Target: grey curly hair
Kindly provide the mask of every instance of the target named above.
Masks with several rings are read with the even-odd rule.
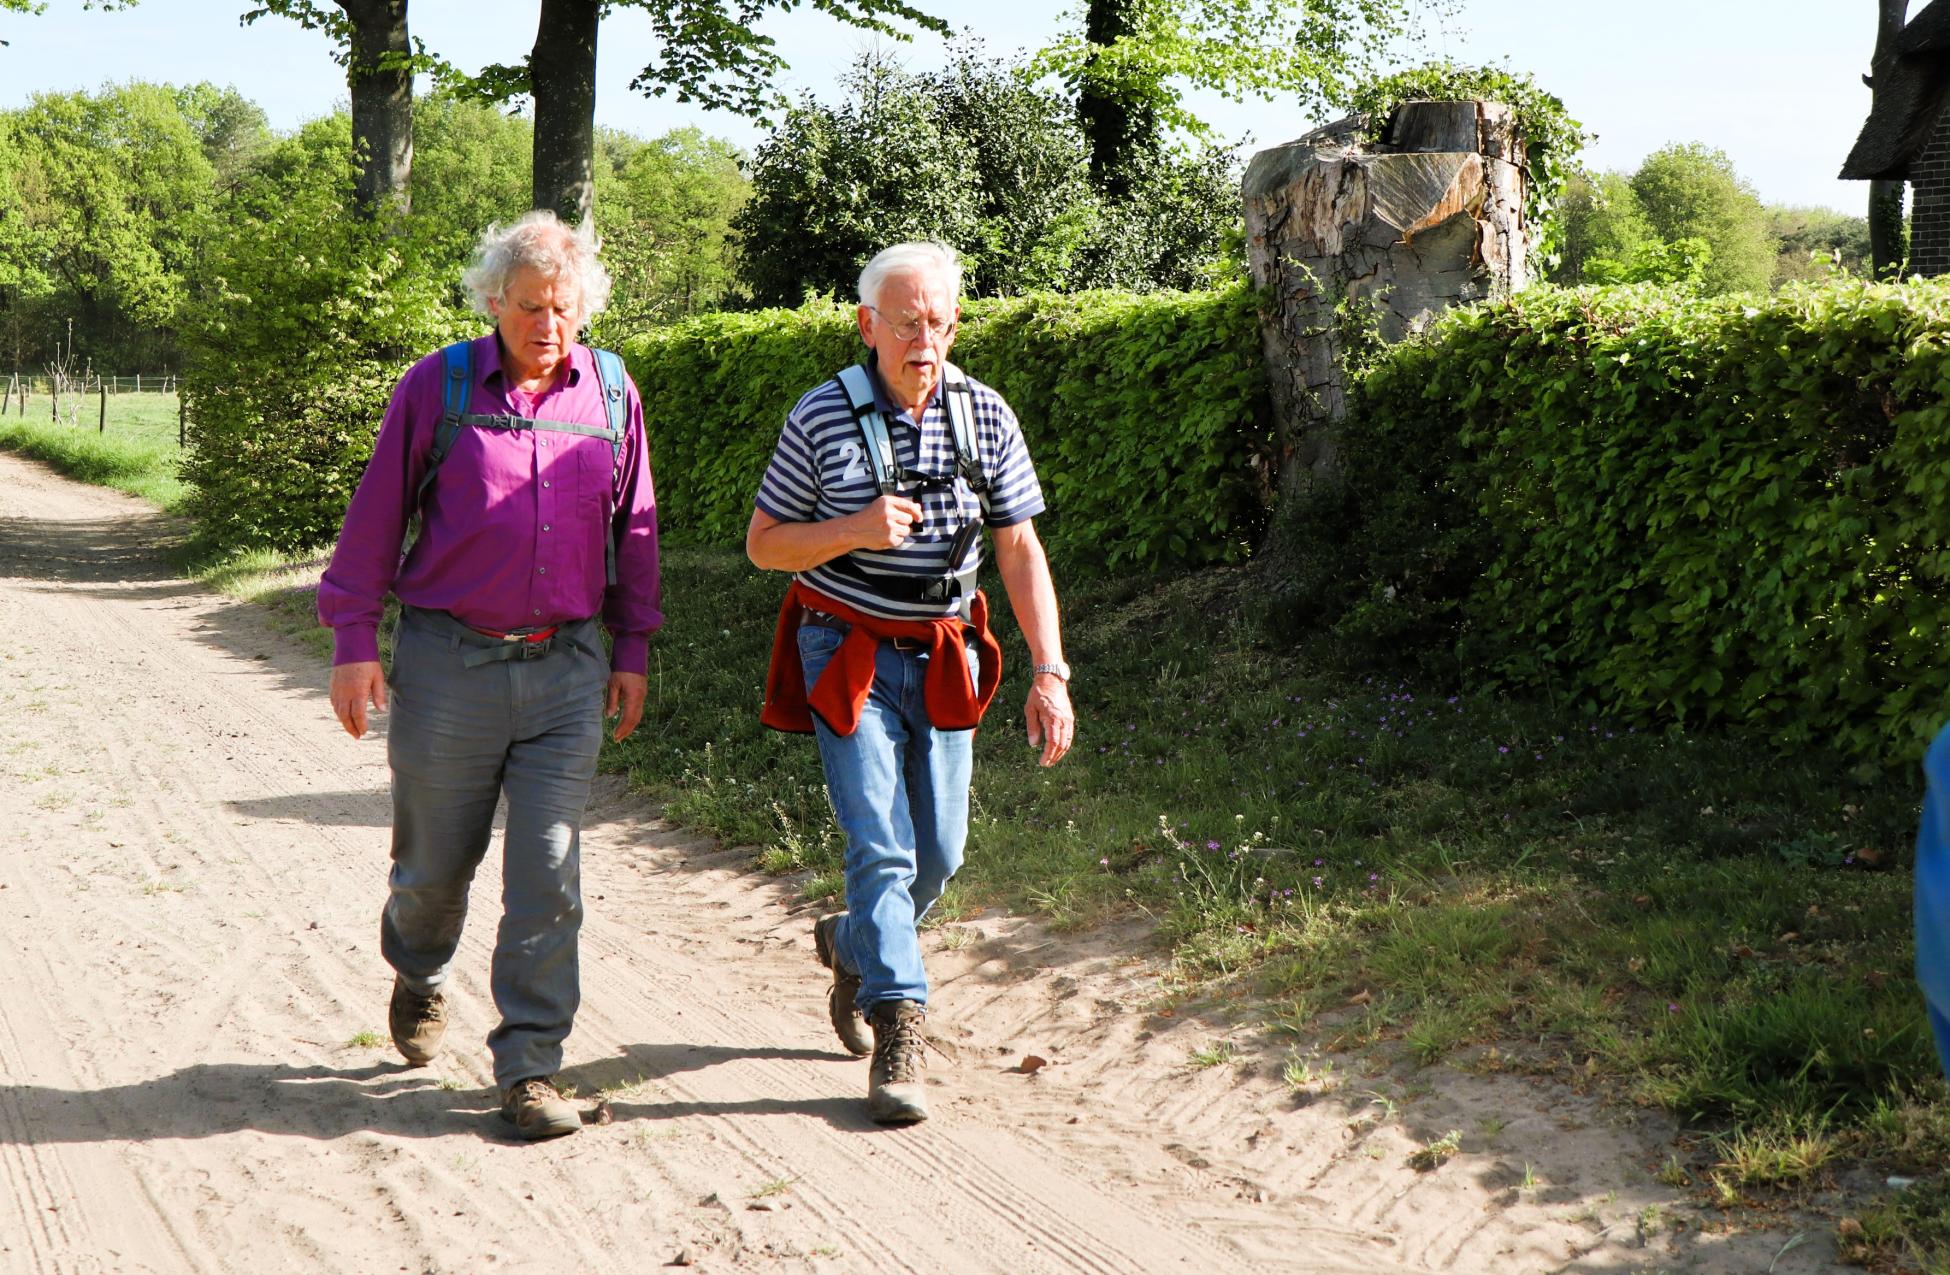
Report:
[[[606,307],[613,282],[596,255],[600,246],[589,224],[569,228],[550,210],[533,210],[508,226],[490,225],[478,242],[474,261],[461,280],[472,295],[474,310],[492,318],[489,302],[503,300],[509,279],[517,269],[528,266],[550,280],[572,279],[578,286],[580,321],[586,321]]]

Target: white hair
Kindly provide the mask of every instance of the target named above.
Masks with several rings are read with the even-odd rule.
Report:
[[[910,273],[932,274],[945,278],[952,298],[959,299],[962,277],[962,266],[958,255],[952,247],[936,241],[918,241],[896,244],[880,251],[864,267],[858,281],[859,304],[870,306],[877,305],[879,291],[890,276]]]
[[[569,228],[550,210],[533,210],[508,226],[490,225],[478,241],[474,262],[463,275],[462,283],[472,294],[474,310],[492,318],[489,302],[504,300],[508,281],[517,269],[528,267],[550,280],[572,279],[578,287],[579,321],[586,321],[606,307],[613,282],[596,255],[600,246],[589,223]]]

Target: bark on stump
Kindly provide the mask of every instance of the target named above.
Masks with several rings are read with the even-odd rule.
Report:
[[[1526,284],[1526,228],[1521,214],[1528,175],[1511,108],[1491,102],[1409,102],[1398,109],[1378,143],[1365,142],[1361,118],[1342,121],[1253,156],[1242,183],[1252,281],[1270,296],[1260,324],[1282,459],[1279,493],[1283,505],[1335,471],[1339,424],[1346,411],[1346,365],[1351,349],[1367,341],[1398,342],[1448,307],[1506,294]],[[1278,519],[1269,555],[1278,554]]]

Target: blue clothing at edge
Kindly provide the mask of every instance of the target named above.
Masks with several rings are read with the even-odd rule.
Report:
[[[1924,995],[1941,1065],[1950,1077],[1950,726],[1946,726],[1933,742],[1925,758],[1926,789],[1918,835],[1914,876],[1916,976]]]

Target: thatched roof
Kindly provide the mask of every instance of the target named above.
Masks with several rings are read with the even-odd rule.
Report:
[[[1950,0],[1935,0],[1910,20],[1896,39],[1893,53],[1876,62],[1872,70],[1875,93],[1871,112],[1839,176],[1845,179],[1899,179],[1908,176],[1908,165],[1926,145],[1940,114],[1950,102]]]

